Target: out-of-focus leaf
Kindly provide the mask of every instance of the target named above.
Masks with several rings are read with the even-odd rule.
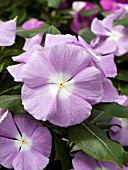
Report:
[[[90,43],[91,40],[95,38],[95,34],[93,34],[89,28],[86,28],[81,30],[77,33],[82,36],[84,40],[88,43]]]
[[[60,4],[62,1],[63,0],[47,0],[48,2],[48,7],[58,8]]]
[[[4,96],[0,96],[0,108],[4,108],[9,110],[13,112],[18,114],[21,113],[25,113],[25,112],[24,108],[22,104],[21,97],[20,95],[2,95]]]
[[[118,25],[122,25],[126,27],[128,27],[128,14],[127,14],[122,18],[124,19],[115,20],[113,24],[114,26]]]
[[[44,33],[59,34],[60,34],[60,32],[57,28],[52,25],[50,26],[47,24],[45,24],[45,25],[39,28],[29,29],[27,30],[26,28],[26,30],[21,28],[17,28],[17,35],[18,35],[25,38],[31,38],[39,33],[43,32]]]
[[[98,160],[104,161],[105,160],[111,161],[115,163],[121,168],[122,168],[123,164],[123,160],[124,152],[123,147],[119,144],[108,139],[106,135],[103,131],[96,127],[92,125],[87,122],[83,122],[83,123],[68,128],[69,132],[69,139],[73,142],[86,153],[95,159]]]
[[[128,106],[124,106],[120,105],[117,103],[101,103],[94,106],[94,108],[98,110],[102,111],[106,114],[114,116],[121,118],[128,118]]]
[[[69,154],[65,151],[67,151],[67,146],[66,148],[65,142],[56,137],[55,138],[55,160],[61,160],[62,164],[62,170],[70,170],[71,169],[71,165],[68,157],[67,155]]]
[[[0,72],[2,72],[4,68],[4,63],[0,63]]]
[[[127,167],[128,165],[128,152],[125,152],[124,157],[124,163]]]
[[[99,9],[100,8],[96,7],[95,8],[88,10],[82,10],[80,13],[81,16],[91,16],[96,13]]]

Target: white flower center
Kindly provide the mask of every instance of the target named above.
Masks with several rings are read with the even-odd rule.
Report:
[[[118,41],[122,36],[123,38],[123,34],[117,31],[112,31],[108,33],[108,39],[111,40]]]
[[[128,119],[124,118],[118,118],[121,122],[121,126],[124,127],[128,126]]]
[[[49,76],[49,83],[48,87],[51,94],[54,96],[58,95],[59,98],[63,99],[67,99],[70,95],[74,88],[74,82],[72,78],[71,80],[71,75],[70,75],[66,73],[56,73]]]
[[[18,140],[15,140],[15,144],[18,149],[20,149],[21,152],[30,150],[32,145],[32,141],[29,137],[24,134],[22,134],[22,138],[19,134],[16,138]]]

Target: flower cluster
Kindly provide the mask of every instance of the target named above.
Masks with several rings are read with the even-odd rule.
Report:
[[[21,170],[40,170],[51,168],[53,164],[59,160],[62,165],[62,169],[69,170],[128,170],[128,109],[128,90],[127,86],[128,78],[127,66],[128,40],[128,23],[125,22],[128,16],[128,4],[126,0],[114,0],[110,1],[100,0],[97,4],[87,1],[65,1],[61,3],[48,1],[46,10],[40,14],[38,19],[29,16],[19,24],[17,18],[7,21],[0,21],[0,63],[0,154],[0,165],[8,169]],[[62,20],[68,18],[72,19],[69,23],[70,32],[63,28],[63,24],[69,20]],[[16,29],[16,23],[20,25],[20,28]],[[59,27],[62,33],[55,27],[53,25]],[[35,9],[40,5],[37,3],[34,8]],[[44,14],[47,10],[50,15]],[[75,36],[70,34],[75,32]],[[39,1],[42,4],[46,2]],[[64,12],[68,11],[66,16]],[[58,165],[57,169],[61,169]],[[104,152],[100,153],[101,149]],[[42,20],[44,15],[44,21]]]

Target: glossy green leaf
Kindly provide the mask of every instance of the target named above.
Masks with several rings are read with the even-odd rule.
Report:
[[[124,106],[120,105],[117,103],[101,103],[94,106],[94,108],[98,110],[102,111],[106,114],[114,116],[121,118],[128,118],[128,106]]]
[[[13,112],[18,114],[19,113],[25,113],[25,112],[24,108],[22,104],[21,97],[20,95],[2,95],[4,96],[0,96],[0,108],[4,108],[9,110]]]
[[[121,168],[122,168],[123,164],[123,160],[124,152],[123,147],[119,144],[108,139],[106,135],[103,131],[96,127],[86,122],[85,122],[78,125],[73,126],[68,128],[69,132],[69,139],[73,142],[86,153],[95,159],[98,160],[104,161],[105,160],[111,161],[115,163]]]

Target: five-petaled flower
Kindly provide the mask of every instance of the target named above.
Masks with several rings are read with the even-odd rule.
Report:
[[[51,150],[51,137],[50,133],[47,128],[43,127],[40,123],[31,116],[29,114],[25,114],[15,115],[13,118],[10,112],[6,111],[6,116],[2,122],[0,124],[0,164],[5,167],[9,168],[13,168],[16,170],[29,170],[27,169],[36,170],[40,170],[44,169],[47,165],[49,161],[48,157],[49,157]]]

